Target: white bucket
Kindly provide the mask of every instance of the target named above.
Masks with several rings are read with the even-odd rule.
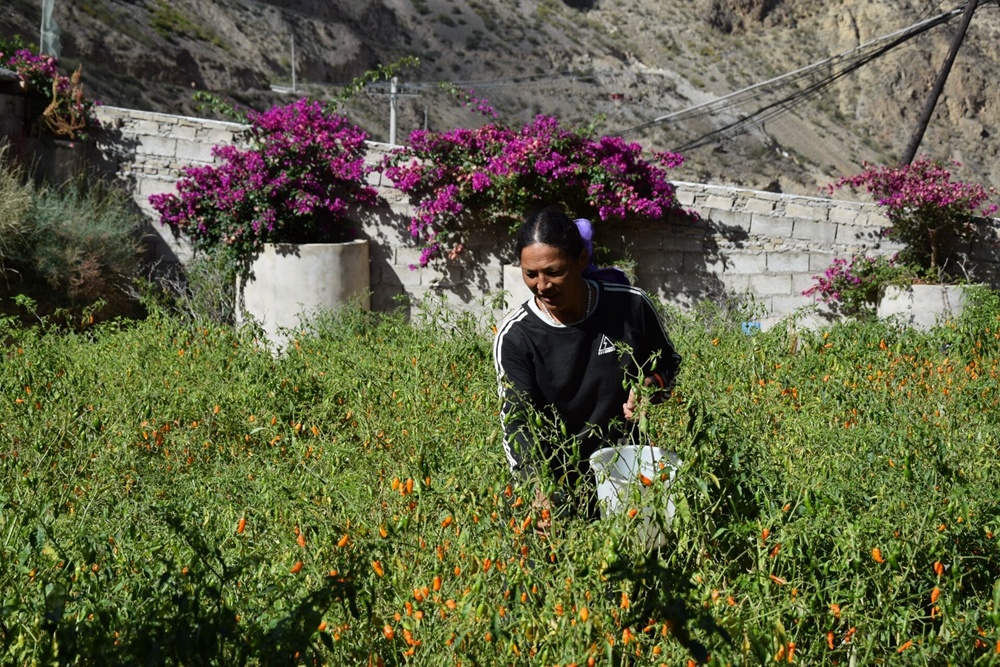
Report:
[[[599,506],[603,517],[622,513],[635,506],[642,515],[642,522],[638,531],[641,539],[649,547],[663,546],[667,541],[660,524],[668,528],[674,514],[675,508],[672,498],[668,498],[661,515],[657,517],[655,508],[641,501],[654,484],[662,484],[669,488],[675,479],[681,463],[676,454],[654,446],[621,446],[597,450],[590,456],[590,464],[595,476]],[[631,489],[639,489],[639,507],[631,499]],[[640,473],[646,480],[640,480]]]

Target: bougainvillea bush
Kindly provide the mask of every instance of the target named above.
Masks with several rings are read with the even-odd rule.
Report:
[[[554,117],[539,116],[518,130],[491,122],[477,129],[457,129],[442,133],[417,130],[410,135],[409,146],[397,149],[385,158],[382,169],[391,182],[415,202],[414,213],[410,221],[410,233],[424,245],[419,264],[425,265],[444,251],[451,259],[462,251],[461,228],[474,223],[516,224],[527,210],[546,205],[561,205],[573,214],[599,221],[631,219],[658,220],[679,208],[667,171],[682,164],[683,158],[675,153],[657,152],[647,157],[640,145],[609,136],[597,137],[592,130],[563,127]]]
[[[150,196],[150,202],[160,216],[161,222],[190,240],[196,252],[226,253],[244,267],[260,252],[265,243],[315,243],[347,241],[355,235],[348,216],[353,206],[375,204],[377,192],[365,184],[365,132],[317,102],[303,98],[289,105],[275,107],[263,113],[250,112],[241,145],[217,145],[211,149],[219,165],[185,167],[176,192]]]
[[[866,317],[874,315],[886,286],[894,284],[902,285],[909,284],[917,274],[912,268],[896,261],[896,256],[876,256],[854,255],[850,259],[836,258],[822,275],[814,276],[815,284],[802,293],[806,296],[815,296],[822,302],[830,305],[833,312],[849,316]]]
[[[947,165],[925,157],[912,163],[895,166],[879,166],[866,163],[860,174],[841,178],[826,188],[831,193],[841,188],[864,189],[875,198],[879,206],[884,208],[891,224],[885,231],[886,236],[906,244],[906,248],[900,253],[900,262],[912,264],[933,273],[945,268],[947,258],[942,255],[949,240],[967,238],[978,228],[989,223],[985,218],[997,210],[997,205],[988,203],[996,191],[978,184],[954,181]]]

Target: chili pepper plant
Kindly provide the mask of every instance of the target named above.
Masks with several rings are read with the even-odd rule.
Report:
[[[1000,661],[1000,469],[995,448],[1000,436],[1000,298],[980,290],[964,315],[931,331],[906,331],[874,321],[842,322],[818,331],[783,325],[748,335],[740,326],[747,312],[663,312],[684,364],[671,400],[648,408],[644,440],[676,453],[682,465],[672,485],[659,478],[627,493],[623,512],[592,522],[556,515],[542,532],[531,492],[510,479],[502,451],[489,325],[432,305],[422,319],[354,311],[323,317],[279,357],[255,345],[253,333],[154,312],[142,322],[101,324],[70,333],[0,321],[0,508],[4,536],[0,540],[0,662],[7,664],[310,664],[523,665],[996,664]],[[650,552],[638,531],[645,506],[666,507],[669,498],[675,508],[664,547]]]

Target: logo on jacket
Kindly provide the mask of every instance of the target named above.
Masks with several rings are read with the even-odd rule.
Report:
[[[609,353],[615,352],[616,348],[614,344],[606,335],[602,335],[602,339],[598,351],[598,356],[603,355]]]

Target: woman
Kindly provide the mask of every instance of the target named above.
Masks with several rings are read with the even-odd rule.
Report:
[[[597,513],[587,459],[593,452],[630,436],[638,410],[636,393],[625,387],[638,378],[661,399],[671,391],[680,361],[647,295],[635,287],[585,279],[582,273],[591,260],[578,227],[563,211],[545,210],[528,218],[518,232],[516,246],[524,281],[534,295],[502,322],[494,344],[495,367],[498,374],[505,453],[512,472],[526,482],[550,481],[550,493],[540,493],[537,502],[563,512],[595,518]]]

